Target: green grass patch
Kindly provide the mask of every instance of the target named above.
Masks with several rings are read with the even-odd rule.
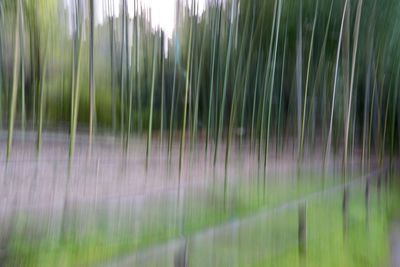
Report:
[[[328,178],[325,183],[318,182],[318,175],[308,175],[297,182],[277,180],[267,182],[264,191],[256,182],[237,186],[229,191],[228,198],[224,201],[222,189],[217,187],[201,193],[188,192],[183,199],[183,220],[177,219],[177,204],[175,200],[167,200],[160,203],[149,203],[139,218],[122,220],[117,224],[107,225],[107,217],[99,216],[82,231],[77,221],[68,230],[68,234],[61,235],[46,231],[46,225],[26,217],[17,219],[7,250],[6,266],[89,266],[98,264],[129,253],[184,236],[188,236],[214,226],[239,218],[244,218],[271,208],[279,207],[285,203],[321,190],[325,187],[329,188],[341,182],[341,178],[333,177]],[[298,212],[296,208],[269,216],[268,218],[240,224],[235,236],[229,231],[214,238],[200,242],[190,241],[189,252],[191,266],[249,266],[300,266],[304,260],[308,266],[386,266],[389,258],[389,222],[396,214],[398,199],[397,191],[382,189],[380,201],[375,187],[371,187],[369,215],[367,220],[363,187],[358,186],[350,192],[348,231],[344,234],[343,228],[342,205],[342,195],[340,190],[330,195],[316,199],[307,204],[307,256],[303,259],[299,258],[297,244]]]

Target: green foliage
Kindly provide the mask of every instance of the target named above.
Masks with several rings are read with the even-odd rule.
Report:
[[[142,111],[150,108],[152,94],[154,114],[162,112],[166,129],[181,129],[186,107],[190,131],[195,135],[198,125],[193,125],[193,118],[207,127],[207,139],[224,137],[228,126],[232,129],[240,127],[251,132],[260,139],[275,138],[269,134],[275,126],[295,133],[305,146],[314,139],[315,134],[327,139],[327,122],[333,114],[332,138],[333,150],[338,152],[343,140],[351,147],[356,139],[367,136],[364,144],[394,146],[399,127],[396,122],[400,112],[389,112],[385,119],[385,110],[395,110],[399,100],[387,101],[391,94],[398,95],[399,40],[400,4],[395,0],[363,0],[361,12],[357,13],[359,1],[349,0],[349,24],[345,29],[351,47],[346,55],[338,48],[344,1],[320,1],[318,6],[314,0],[283,0],[279,20],[275,17],[278,0],[240,0],[223,2],[211,1],[203,13],[184,5],[178,5],[176,28],[171,39],[166,40],[165,67],[165,106],[161,112],[161,50],[157,52],[153,77],[153,49],[155,45],[161,47],[161,31],[152,28],[147,12],[136,5],[134,17],[125,19],[133,26],[123,32],[129,38],[122,38],[123,19],[107,17],[94,28],[94,83],[96,94],[96,126],[109,129],[118,124],[123,128],[130,126],[135,133],[147,128],[142,125],[147,119]],[[40,84],[44,65],[44,54],[49,56],[47,81],[49,94],[44,103],[51,124],[63,124],[71,119],[69,111],[72,77],[73,62],[77,60],[78,37],[89,30],[88,16],[83,16],[83,3],[77,6],[78,14],[64,8],[59,0],[40,1],[22,0],[22,15],[24,19],[24,59],[27,119],[36,121],[38,102],[37,88]],[[89,38],[84,37],[82,44],[80,78],[81,95],[78,122],[88,124],[87,92],[89,88]],[[2,47],[5,55],[12,54],[12,36],[16,14],[15,1],[3,1]],[[3,84],[11,85],[10,60],[2,55]],[[7,86],[1,91],[4,106],[9,107],[11,86]],[[71,28],[71,21],[82,23],[83,29]],[[349,92],[347,77],[352,76],[355,83]],[[232,106],[239,107],[232,119],[228,117]],[[297,56],[303,59],[300,68],[296,70]],[[301,119],[301,133],[293,122]],[[371,123],[380,130],[367,131]],[[351,138],[350,130],[355,127],[355,138]],[[302,48],[299,56],[296,48],[299,44]],[[190,90],[185,104],[186,87]],[[188,46],[191,34],[194,44]],[[344,65],[354,66],[354,72]],[[352,58],[353,51],[357,51],[356,57]],[[130,117],[134,124],[127,123]],[[7,112],[1,112],[6,119]],[[19,108],[15,117],[19,118]]]

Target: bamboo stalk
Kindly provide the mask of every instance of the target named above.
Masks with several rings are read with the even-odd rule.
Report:
[[[179,157],[179,167],[178,165],[179,173],[179,185],[181,176],[183,160],[184,156],[185,146],[185,140],[186,128],[187,118],[188,102],[188,98],[190,87],[190,75],[191,69],[190,69],[192,58],[192,51],[193,25],[194,21],[191,21],[189,33],[189,38],[188,47],[189,47],[187,59],[186,72],[185,92],[184,103],[183,120],[180,146]]]
[[[273,60],[270,89],[269,102],[268,116],[267,125],[267,135],[265,143],[264,160],[264,173],[266,172],[266,168],[269,152],[269,144],[271,119],[272,107],[272,101],[274,89],[275,74],[276,62],[278,45],[280,26],[281,15],[282,5],[282,1],[278,0],[278,15],[276,28],[275,39],[275,45],[273,59]],[[265,175],[264,178],[265,180]]]
[[[283,88],[284,81],[285,67],[286,54],[287,46],[287,26],[285,32],[285,37],[283,51],[282,63],[281,76],[281,84],[280,88],[278,112],[278,117],[277,122],[278,120],[277,131],[277,138],[276,151],[276,155],[278,155],[278,145],[280,145],[280,140],[283,140],[283,136],[282,138],[280,138],[281,134],[281,112],[282,108]]]
[[[360,24],[361,14],[362,10],[363,0],[359,0],[357,9],[355,26],[354,33],[353,53],[352,60],[351,78],[350,82],[350,86],[349,101],[347,113],[346,117],[345,136],[345,145],[344,150],[345,148],[344,156],[345,172],[346,172],[348,153],[348,138],[349,134],[350,118],[352,103],[353,92],[354,82],[355,70],[357,53],[358,45],[358,41]]]
[[[219,141],[222,137],[222,131],[224,118],[226,97],[227,93],[228,79],[229,74],[231,57],[232,49],[232,38],[234,29],[236,12],[236,1],[234,0],[232,4],[231,11],[231,18],[228,41],[227,55],[225,71],[223,86],[221,105],[219,116],[218,126],[215,144],[214,157],[214,167],[216,164],[217,159],[218,145]]]
[[[83,40],[82,36],[77,36],[78,39],[79,37],[79,44],[78,48],[75,52],[77,56],[77,64],[75,72],[75,79],[71,89],[73,93],[73,96],[71,110],[72,114],[71,119],[70,136],[69,155],[69,164],[71,167],[73,159],[75,148],[76,132],[79,106],[80,88],[80,79],[81,57],[81,52],[83,44]]]
[[[17,12],[15,28],[14,43],[14,52],[13,75],[13,80],[11,100],[9,120],[8,133],[7,149],[6,154],[7,162],[11,155],[12,146],[13,140],[13,135],[15,115],[16,109],[19,74],[18,68],[20,60],[20,41],[19,37],[20,37],[19,31],[20,17],[21,16],[20,12],[20,8],[21,2],[19,0],[17,6]]]
[[[165,72],[164,45],[165,40],[164,33],[162,30],[161,35],[161,45],[160,49],[161,65],[161,111],[160,130],[160,150],[161,152],[163,148],[164,130],[164,126],[165,122],[164,122],[165,102]]]
[[[254,90],[253,97],[252,110],[251,123],[250,142],[250,153],[252,150],[252,148],[254,144],[255,128],[256,109],[257,95],[258,87],[260,72],[260,62],[261,58],[260,54],[261,44],[261,37],[258,51],[257,55],[257,59],[256,72]]]
[[[277,10],[277,4],[278,0],[274,0],[274,10],[273,21],[271,30],[269,47],[268,54],[267,64],[265,72],[265,76],[263,88],[263,92],[261,110],[261,120],[259,137],[258,156],[258,162],[260,165],[261,157],[262,141],[264,137],[264,128],[266,108],[267,96],[268,96],[267,91],[267,86],[269,79],[271,63],[272,51],[275,29]]]
[[[154,101],[154,97],[156,78],[156,71],[157,47],[157,42],[154,42],[153,61],[152,82],[151,88],[150,105],[150,113],[149,117],[148,134],[146,150],[146,170],[148,170],[149,157],[151,156],[151,149],[152,133],[153,115]],[[156,41],[156,36],[155,39]]]
[[[344,5],[339,36],[337,51],[336,57],[335,70],[335,71],[332,100],[330,116],[329,130],[328,134],[328,138],[326,148],[324,164],[325,166],[328,155],[330,155],[331,146],[332,138],[333,116],[334,111],[336,94],[338,75],[340,54],[342,42],[343,30],[344,22],[347,8],[348,0],[346,0]]]
[[[254,40],[254,34],[255,14],[255,4],[253,7],[253,17],[251,26],[250,31],[251,31],[250,36],[250,44],[249,53],[246,65],[246,70],[244,88],[242,106],[241,111],[241,116],[240,125],[241,129],[244,129],[244,122],[246,106],[247,98],[247,93],[249,85],[249,78],[252,55],[251,52],[253,50]],[[241,134],[240,137],[240,148],[243,144],[243,134]]]
[[[44,92],[46,88],[46,82],[47,62],[47,58],[45,54],[44,61],[44,66],[43,68],[39,91],[39,101],[38,128],[37,147],[37,155],[39,155],[41,150],[42,141],[43,121],[44,101]]]
[[[221,8],[219,8],[218,11],[218,18],[215,18],[215,25],[213,28],[213,45],[212,50],[211,69],[210,90],[209,95],[208,112],[207,129],[205,145],[205,157],[207,157],[208,153],[208,148],[210,136],[211,125],[213,101],[214,89],[214,79],[216,64],[216,58],[217,44],[218,44],[221,21],[221,11],[220,13]]]
[[[89,99],[90,97],[89,104],[89,155],[91,154],[93,134],[94,132],[93,123],[94,125],[95,100],[94,79],[94,57],[93,53],[94,47],[93,49],[94,37],[94,5],[93,0],[89,0],[89,17],[90,23],[89,52]]]
[[[194,144],[197,144],[197,136],[198,120],[199,114],[198,116],[199,110],[199,105],[200,87],[201,83],[204,60],[205,42],[206,38],[204,32],[202,36],[201,48],[199,66],[198,70],[197,75],[195,90],[195,97],[194,118],[193,122],[192,141],[192,148]]]
[[[21,43],[20,41],[21,61],[21,119],[22,133],[24,136],[26,124],[26,107],[25,86],[25,52],[24,54],[25,46],[25,32],[24,11],[23,6],[24,5],[20,4],[21,19],[20,26],[20,36]]]
[[[170,117],[169,124],[169,129],[168,150],[168,159],[171,160],[172,151],[173,133],[174,125],[175,103],[175,97],[177,89],[177,76],[178,60],[180,56],[178,49],[179,35],[178,37],[179,32],[177,31],[174,36],[175,42],[175,47],[174,64],[173,79],[173,83],[171,101]],[[175,26],[176,28],[178,25],[179,17],[180,3],[179,1],[176,2],[177,8]]]
[[[309,84],[309,80],[311,64],[312,55],[314,43],[315,29],[318,15],[318,11],[319,1],[317,0],[316,6],[315,8],[315,12],[313,25],[311,38],[310,45],[308,60],[307,67],[306,80],[305,85],[304,102],[302,116],[302,125],[301,129],[300,146],[298,160],[301,162],[303,158],[304,148],[304,137],[305,125],[307,106],[307,99]]]

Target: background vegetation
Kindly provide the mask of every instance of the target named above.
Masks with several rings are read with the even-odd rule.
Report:
[[[72,137],[77,129],[89,129],[90,136],[98,129],[117,132],[126,137],[136,133],[147,133],[150,137],[155,129],[171,141],[177,129],[187,129],[190,134],[180,136],[196,141],[199,131],[205,134],[205,148],[212,139],[217,147],[221,137],[231,140],[239,128],[251,145],[258,143],[258,150],[267,154],[271,137],[277,146],[289,139],[296,140],[300,157],[306,147],[313,147],[317,142],[327,154],[340,148],[345,156],[355,148],[362,148],[363,158],[372,151],[382,154],[389,149],[391,153],[398,151],[399,143],[399,42],[399,2],[394,0],[343,0],[339,1],[297,0],[250,1],[246,0],[209,1],[204,11],[198,12],[195,2],[184,4],[177,2],[176,27],[172,37],[168,38],[160,28],[151,28],[149,12],[136,0],[128,3],[135,6],[133,14],[129,13],[127,0],[121,1],[119,16],[114,9],[113,1],[71,1],[68,9],[63,1],[51,0],[42,1],[24,0],[13,1],[1,0],[0,96],[2,125],[12,133],[15,123],[17,127],[37,129],[68,126]],[[93,14],[94,4],[102,8],[103,23],[97,24]]]

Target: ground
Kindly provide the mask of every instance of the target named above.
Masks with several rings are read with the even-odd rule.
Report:
[[[19,259],[18,266],[64,266],[85,265],[118,266],[131,265],[132,260],[142,266],[165,266],[167,262],[173,263],[176,252],[186,243],[188,247],[189,260],[193,266],[204,266],[204,255],[208,255],[208,266],[230,266],[234,263],[258,266],[267,262],[281,262],[280,266],[293,266],[293,262],[298,262],[297,251],[297,205],[304,201],[321,202],[320,206],[308,205],[308,212],[310,219],[310,236],[319,236],[317,240],[326,240],[326,247],[340,254],[340,241],[331,238],[341,231],[341,186],[343,182],[340,157],[331,159],[322,176],[322,158],[319,150],[309,154],[299,170],[294,147],[289,145],[277,156],[272,151],[264,169],[263,160],[259,161],[257,151],[251,150],[246,142],[243,146],[234,145],[230,152],[227,172],[225,173],[225,143],[220,146],[217,163],[213,165],[213,144],[207,159],[204,153],[204,142],[190,148],[190,142],[184,154],[181,175],[178,168],[179,156],[179,140],[175,140],[170,160],[167,151],[167,139],[161,148],[158,137],[153,140],[148,165],[146,169],[146,137],[131,139],[127,150],[123,148],[122,143],[118,138],[103,136],[96,137],[90,153],[86,135],[78,135],[75,156],[70,166],[68,158],[68,136],[60,133],[45,133],[42,147],[39,156],[36,150],[34,133],[17,133],[11,157],[7,162],[5,155],[6,138],[3,133],[0,145],[4,147],[0,164],[1,190],[2,251],[6,261]],[[350,218],[356,226],[351,232],[350,239],[359,244],[360,250],[350,251],[342,257],[347,266],[357,266],[357,262],[369,262],[372,267],[386,262],[386,248],[365,255],[364,250],[371,249],[369,243],[385,244],[386,216],[377,215],[377,193],[372,193],[371,220],[372,229],[368,235],[354,230],[365,223],[363,192],[364,178],[359,170],[360,160],[355,156],[350,168],[351,177],[362,179],[354,180],[355,190],[352,195]],[[319,255],[327,252],[319,250],[320,246],[310,245],[310,255]],[[325,224],[337,232],[331,232],[319,226],[320,216],[327,220]],[[311,267],[322,263],[319,258],[309,257]],[[380,170],[378,165],[370,164],[371,171]],[[326,257],[333,265],[341,263]],[[327,233],[325,237],[319,233]]]

